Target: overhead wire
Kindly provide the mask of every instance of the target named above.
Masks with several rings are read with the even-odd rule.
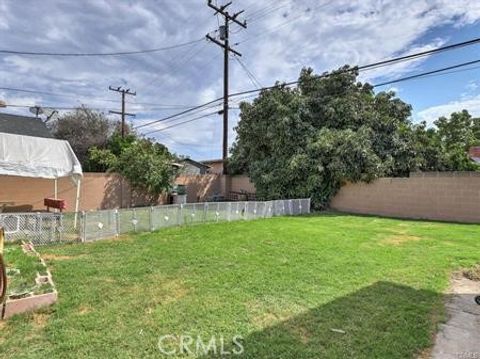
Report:
[[[136,50],[128,51],[106,52],[99,52],[69,53],[63,52],[29,51],[25,51],[4,49],[0,49],[0,54],[20,55],[37,56],[48,56],[71,57],[91,57],[112,56],[135,55],[140,54],[153,53],[157,52],[170,50],[190,45],[204,40],[204,37],[198,39],[189,41],[183,43],[167,46],[148,49]]]
[[[474,39],[449,45],[443,46],[413,54],[406,55],[376,62],[343,70],[343,72],[362,71],[381,67],[425,56],[432,54],[438,53],[476,44],[480,42],[480,38],[476,38]],[[167,119],[175,118],[208,105],[222,100],[223,96],[219,98],[183,111],[177,114],[168,115],[166,119]],[[279,86],[277,83],[276,85],[250,90],[240,91],[229,95],[230,98],[252,93],[256,93],[261,91],[275,88]],[[165,119],[160,119],[136,127],[138,128],[148,126],[152,124],[164,121]],[[279,84],[282,86],[290,86],[298,83],[298,80],[297,80]],[[319,75],[316,77],[323,77],[330,76],[331,72],[327,74]],[[459,66],[467,66],[471,62],[461,65]]]
[[[234,56],[235,60],[239,63],[241,67],[247,75],[252,83],[254,87],[258,88],[262,88],[263,87],[260,83],[256,77],[240,59],[238,56]]]
[[[171,128],[179,126],[185,124],[202,119],[206,117],[208,117],[218,113],[218,111],[214,111],[207,114],[202,115],[185,121],[173,124],[163,128],[154,130],[144,133],[144,135],[148,135],[157,132],[161,132]]]

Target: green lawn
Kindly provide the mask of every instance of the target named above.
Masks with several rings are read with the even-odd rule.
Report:
[[[243,336],[244,358],[413,358],[431,345],[436,326],[443,318],[443,292],[453,271],[480,263],[480,226],[385,219],[378,218],[328,214],[308,217],[287,217],[245,222],[220,223],[170,229],[109,241],[38,248],[52,270],[59,294],[59,304],[43,312],[16,317],[0,325],[0,358],[37,358],[92,357],[107,358],[162,357],[157,345],[160,335],[177,335],[164,342],[168,349],[175,349],[182,334],[208,341],[212,335],[225,340],[225,352],[239,349],[232,341],[235,335]],[[177,356],[189,357],[188,352]]]

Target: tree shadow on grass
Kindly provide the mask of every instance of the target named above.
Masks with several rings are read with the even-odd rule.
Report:
[[[414,289],[410,287],[388,282],[378,282],[358,291],[260,331],[252,333],[243,339],[244,351],[242,355],[229,355],[229,357],[248,358],[292,358],[296,359],[305,358],[407,358],[414,357],[432,344],[432,333],[434,326],[433,316],[438,314],[442,304],[442,295],[434,292]],[[239,348],[233,344],[224,351],[231,352]],[[216,355],[205,356],[205,358],[223,357],[217,351]]]

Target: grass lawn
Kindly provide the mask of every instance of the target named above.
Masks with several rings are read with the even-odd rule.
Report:
[[[318,216],[277,218],[247,222],[222,223],[167,229],[157,232],[82,245],[78,244],[38,248],[52,270],[59,294],[59,304],[40,313],[19,316],[0,324],[0,358],[37,358],[91,357],[108,358],[139,357],[162,357],[157,346],[160,335],[177,335],[164,343],[170,349],[178,348],[177,342],[182,334],[208,341],[212,335],[225,340],[225,352],[236,349],[232,339],[236,335],[243,336],[244,358],[413,358],[430,346],[436,325],[443,319],[443,294],[452,272],[480,262],[480,226],[396,220],[356,216],[327,214]],[[187,352],[178,357],[189,357]]]

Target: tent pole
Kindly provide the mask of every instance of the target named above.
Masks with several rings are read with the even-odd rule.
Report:
[[[81,180],[79,179],[77,180],[76,199],[75,207],[74,222],[74,228],[76,229],[77,227],[77,223],[79,207],[80,196],[80,192]]]

